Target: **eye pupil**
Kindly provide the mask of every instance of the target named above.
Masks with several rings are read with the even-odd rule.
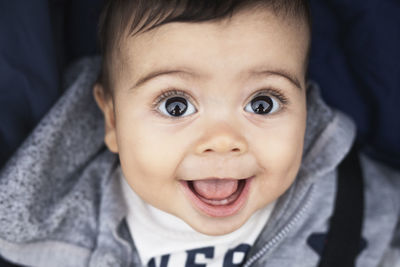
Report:
[[[273,103],[271,98],[267,96],[258,96],[251,101],[251,106],[254,112],[258,114],[265,114],[269,113],[272,109],[273,107]]]
[[[183,115],[186,111],[188,106],[187,103],[186,99],[179,97],[171,97],[173,98],[168,99],[165,104],[167,112],[171,115],[174,116],[179,116]]]

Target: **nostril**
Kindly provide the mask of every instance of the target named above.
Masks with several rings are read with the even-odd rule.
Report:
[[[201,154],[225,153],[232,153],[236,155],[239,155],[247,151],[247,145],[246,140],[239,137],[234,136],[230,134],[225,134],[223,135],[217,135],[206,139],[202,139],[195,145],[195,149],[196,153]]]

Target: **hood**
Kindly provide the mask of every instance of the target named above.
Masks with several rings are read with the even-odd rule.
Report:
[[[0,174],[0,238],[9,241],[18,243],[35,241],[43,239],[53,239],[58,240],[60,235],[65,235],[61,238],[79,240],[80,245],[91,246],[90,241],[78,235],[96,228],[96,220],[98,211],[99,193],[103,180],[99,179],[79,179],[104,148],[103,141],[104,134],[102,116],[93,99],[91,87],[97,77],[100,60],[85,60],[79,63],[67,74],[68,88],[65,93],[38,125],[2,170]],[[93,173],[92,176],[104,177],[105,164],[100,163],[98,173]],[[68,229],[76,229],[76,234],[70,233]]]
[[[102,116],[92,96],[92,87],[98,75],[100,63],[99,58],[83,59],[66,74],[67,88],[64,94],[26,140],[0,173],[0,240],[15,243],[26,243],[44,240],[58,240],[93,249],[98,223],[101,195],[103,188],[111,176],[112,169],[117,163],[117,157],[106,151],[103,140],[104,134],[104,125]],[[301,192],[326,172],[333,170],[349,150],[354,137],[354,124],[342,114],[327,107],[321,98],[316,83],[309,83],[307,91],[307,107],[308,115],[303,160],[295,187]]]

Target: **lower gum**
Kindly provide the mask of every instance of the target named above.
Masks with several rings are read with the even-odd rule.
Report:
[[[234,203],[239,197],[241,193],[241,192],[231,201],[228,199],[239,191],[242,191],[245,185],[243,184],[238,187],[237,191],[236,191],[231,195],[227,198],[222,200],[213,200],[207,199],[203,197],[198,193],[194,189],[192,184],[188,183],[189,187],[191,190],[200,200],[209,205],[216,206],[225,206]],[[220,202],[222,201],[225,203],[214,203],[212,202],[216,201]]]

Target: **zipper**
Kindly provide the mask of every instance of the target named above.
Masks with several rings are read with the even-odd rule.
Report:
[[[264,255],[287,235],[296,224],[304,215],[308,209],[313,198],[314,186],[311,186],[310,190],[309,195],[304,205],[300,210],[293,218],[283,229],[279,231],[277,235],[268,242],[254,255],[242,266],[245,267],[249,267]]]

